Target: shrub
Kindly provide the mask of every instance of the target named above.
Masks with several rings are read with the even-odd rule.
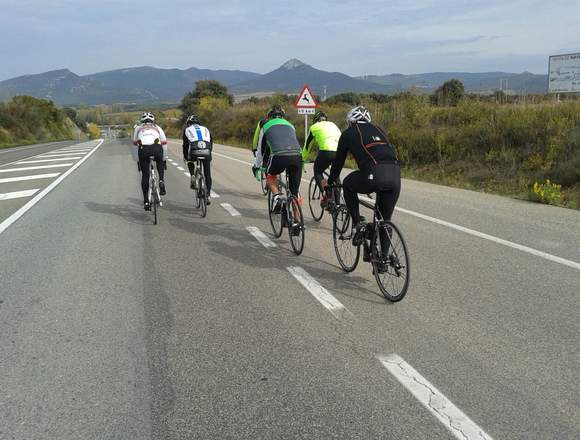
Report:
[[[541,183],[535,182],[530,190],[529,195],[530,200],[538,202],[547,204],[556,205],[560,203],[562,198],[561,185],[553,183],[548,179],[543,184]]]

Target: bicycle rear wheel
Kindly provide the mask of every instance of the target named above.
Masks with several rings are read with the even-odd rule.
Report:
[[[274,206],[274,197],[271,191],[268,191],[268,205],[269,217],[273,232],[273,234],[277,239],[281,236],[283,231],[282,218],[282,210],[275,214],[273,210]]]
[[[191,192],[193,192],[193,204],[194,208],[199,209],[200,207],[199,188],[199,180],[198,175],[196,172],[194,175],[195,189]]]
[[[291,197],[288,208],[288,213],[289,223],[288,227],[289,237],[293,251],[296,255],[300,255],[303,251],[305,239],[305,232],[303,215],[301,207],[298,201],[295,197]]]
[[[309,207],[314,221],[319,222],[322,218],[324,213],[324,209],[321,205],[322,194],[318,186],[314,177],[310,181],[308,195]]]
[[[199,206],[201,209],[201,214],[202,218],[205,218],[207,214],[207,190],[205,180],[203,174],[202,174],[200,178],[199,185],[199,195],[198,193]]]
[[[371,261],[375,278],[383,296],[388,300],[394,302],[402,300],[406,294],[408,289],[410,278],[410,263],[408,250],[402,234],[394,223],[380,221],[375,225],[371,242]]]
[[[334,248],[340,265],[345,272],[352,272],[357,267],[360,256],[360,246],[353,246],[351,233],[352,225],[351,217],[346,208],[346,206],[339,206],[336,211],[333,217],[333,238]]]

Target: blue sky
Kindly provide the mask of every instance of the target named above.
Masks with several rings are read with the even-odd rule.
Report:
[[[339,71],[352,75],[444,71],[498,71],[546,73],[549,54],[580,51],[580,0],[570,0],[470,0],[370,0],[364,1],[299,0],[282,3],[251,0],[212,0],[208,1],[164,0],[0,0],[0,54],[4,62],[0,70],[0,79],[66,67],[80,75],[118,68],[144,65],[185,68],[190,67],[240,69],[264,73],[274,69],[290,58],[297,58],[322,70]]]

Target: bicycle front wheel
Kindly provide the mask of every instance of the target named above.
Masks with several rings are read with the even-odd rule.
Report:
[[[358,264],[360,256],[360,246],[353,246],[352,241],[351,228],[352,230],[352,221],[349,213],[345,206],[339,206],[336,211],[333,217],[333,240],[335,252],[341,268],[346,272],[350,272],[354,271]]]
[[[319,188],[314,177],[310,181],[308,195],[309,207],[314,221],[319,222],[322,218],[324,213],[324,209],[321,205],[322,193]]]
[[[271,191],[268,191],[268,205],[269,217],[273,232],[273,234],[277,239],[281,236],[283,231],[282,216],[282,209],[278,212],[274,212],[274,196]]]
[[[402,300],[406,294],[408,289],[410,278],[410,263],[408,249],[400,230],[391,222],[379,222],[374,226],[373,236],[371,242],[371,261],[375,278],[383,296],[388,300],[392,302],[396,302]]]
[[[305,232],[303,215],[301,207],[298,201],[295,197],[291,197],[288,209],[289,224],[288,229],[290,242],[293,250],[296,255],[300,255],[303,251],[305,239]]]

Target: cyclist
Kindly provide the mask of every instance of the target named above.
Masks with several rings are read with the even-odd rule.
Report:
[[[339,139],[341,135],[340,130],[335,123],[328,121],[327,114],[319,110],[313,117],[314,124],[310,127],[302,152],[302,159],[305,163],[309,156],[310,150],[315,142],[318,146],[318,154],[313,167],[315,180],[321,191],[322,191],[321,183],[324,178],[323,172],[330,167],[335,158]],[[326,202],[326,197],[324,196],[321,202],[323,207]]]
[[[259,120],[254,133],[252,145],[252,151],[255,157],[257,149],[258,151],[259,145],[258,146],[260,132],[265,123],[268,122],[270,112],[274,111],[279,113],[284,111],[280,105],[274,105],[271,110],[267,113],[265,117],[264,117]]]
[[[148,196],[150,172],[149,163],[149,159],[152,155],[156,163],[159,176],[159,189],[161,195],[166,195],[166,190],[164,182],[164,172],[166,168],[167,152],[167,140],[163,129],[154,123],[155,119],[153,114],[149,112],[141,114],[140,123],[135,126],[132,139],[133,145],[137,147],[138,169],[142,172],[141,184],[144,200],[144,210],[151,210]]]
[[[395,148],[381,129],[371,123],[371,116],[368,110],[362,106],[357,106],[349,111],[346,118],[349,126],[341,135],[335,160],[330,170],[329,184],[336,182],[344,165],[347,154],[351,153],[359,169],[349,174],[343,181],[344,196],[348,212],[353,220],[353,245],[358,246],[363,242],[362,230],[364,225],[360,215],[358,194],[377,193],[376,200],[377,206],[384,220],[390,220],[400,193],[400,169]]]
[[[195,161],[197,157],[201,157],[205,158],[202,162],[206,181],[207,192],[207,204],[211,205],[210,195],[212,186],[211,165],[213,143],[210,132],[207,128],[201,125],[199,116],[195,115],[190,115],[186,121],[186,126],[183,132],[182,147],[183,157],[189,169],[191,176],[190,188],[195,191]]]
[[[298,198],[302,171],[301,148],[296,136],[295,128],[286,118],[285,110],[279,106],[273,106],[267,116],[267,120],[260,130],[257,144],[258,148],[256,152],[255,164],[252,168],[252,173],[256,178],[262,166],[266,167],[267,184],[274,197],[274,211],[279,213],[281,204],[277,175],[286,170],[288,174],[290,193]]]

